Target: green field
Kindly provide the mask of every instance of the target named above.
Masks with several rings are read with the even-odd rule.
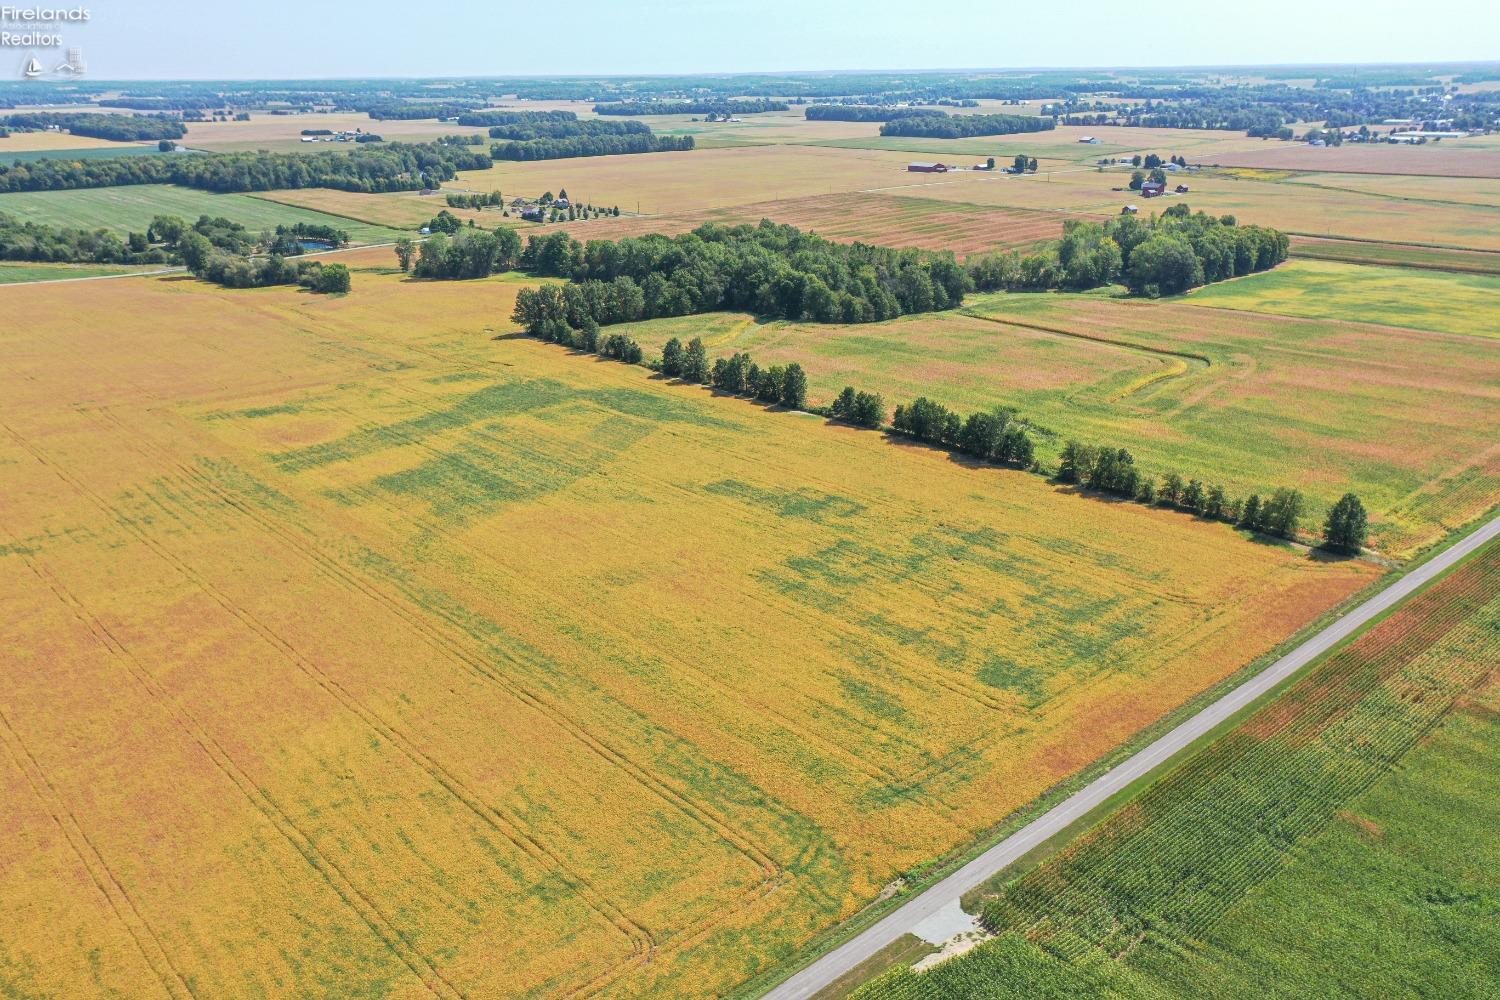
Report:
[[[1389,324],[1434,331],[1485,337],[1500,337],[1493,308],[1500,299],[1500,277],[1488,275],[1426,273],[1415,269],[1304,260],[1294,261],[1270,271],[1192,291],[1190,301],[1197,305],[1246,310],[1292,316]]]
[[[134,273],[143,270],[155,270],[155,267],[141,268],[125,265],[55,264],[0,261],[0,284],[12,284],[24,282],[51,281]]]
[[[43,159],[81,160],[139,155],[162,155],[156,145],[138,145],[134,144],[102,147],[90,147],[74,149],[45,149],[21,151],[6,151],[0,142],[0,161],[8,164],[16,162],[28,163]]]
[[[1500,378],[1500,360],[1481,342],[1391,327],[1359,326],[1202,309],[1181,303],[1115,299],[1102,294],[999,294],[973,297],[964,311],[906,317],[885,323],[848,326],[759,321],[738,313],[652,321],[621,328],[652,353],[670,338],[702,337],[712,356],[748,350],[759,364],[799,362],[808,370],[813,404],[827,404],[845,384],[882,393],[889,408],[923,394],[965,412],[1014,405],[1033,423],[1041,460],[1052,464],[1068,438],[1128,448],[1145,471],[1157,475],[1171,471],[1221,484],[1234,496],[1294,486],[1310,498],[1309,528],[1319,525],[1324,510],[1348,489],[1358,493],[1373,515],[1374,544],[1389,554],[1406,555],[1487,511],[1500,497],[1500,470],[1487,452],[1500,411],[1493,384]]]
[[[1394,243],[1308,238],[1294,238],[1290,252],[1293,257],[1357,264],[1369,264],[1430,270],[1481,274],[1500,275],[1500,253]]]
[[[1054,858],[1015,879],[984,906],[984,921],[999,937],[923,975],[899,970],[856,993],[860,1000],[933,1000],[1024,997],[1494,997],[1500,971],[1500,767],[1500,690],[1490,669],[1500,651],[1500,549],[1494,545],[1314,669],[1301,681]]]
[[[106,188],[0,194],[0,211],[21,219],[56,226],[144,231],[154,216],[164,214],[180,216],[191,221],[201,215],[222,216],[242,224],[254,232],[284,224],[304,223],[335,226],[348,232],[354,243],[391,242],[401,234],[391,229],[263,200],[246,194],[217,194],[169,185],[136,185]]]

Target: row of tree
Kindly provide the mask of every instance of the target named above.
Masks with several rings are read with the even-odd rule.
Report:
[[[602,324],[724,310],[744,310],[771,317],[833,323],[869,322],[958,306],[969,286],[968,276],[952,254],[835,243],[789,226],[763,221],[757,226],[708,224],[674,238],[658,235],[580,244],[564,232],[529,238],[521,266],[540,275],[570,278],[576,283],[629,281],[640,293],[640,314],[594,318]]]
[[[233,255],[245,255],[259,249],[290,257],[303,253],[300,239],[315,239],[338,247],[348,242],[347,233],[332,227],[310,224],[283,225],[257,236],[240,224],[222,217],[201,216],[191,225],[177,216],[156,216],[144,232],[129,232],[123,235],[105,228],[91,230],[53,226],[21,220],[0,212],[0,259],[41,262],[152,264],[167,264],[181,261],[180,245],[188,232],[206,241],[211,249]]]
[[[565,138],[546,138],[496,143],[491,148],[491,155],[495,160],[525,161],[692,150],[695,144],[693,136],[675,136],[655,135],[648,130],[644,133],[581,135]]]
[[[504,205],[503,195],[498,189],[485,193],[478,193],[466,194],[450,193],[446,194],[446,204],[451,208],[461,208],[478,210],[487,207]]]
[[[473,103],[457,102],[390,101],[370,105],[365,109],[370,118],[377,120],[393,120],[442,119],[458,117],[466,114],[473,110]]]
[[[1056,127],[1052,117],[1042,116],[996,114],[990,115],[951,115],[935,113],[920,116],[904,117],[891,120],[881,126],[881,136],[903,136],[933,138],[960,138],[1046,131]]]
[[[514,111],[495,109],[479,109],[458,115],[458,124],[477,127],[496,126],[521,125],[552,121],[554,122],[577,121],[577,115],[570,111]]]
[[[788,110],[789,106],[783,101],[768,99],[718,99],[714,100],[672,101],[620,101],[595,104],[593,112],[600,115],[623,116],[686,115],[703,114],[732,115],[782,111]]]
[[[497,272],[512,269],[517,265],[521,251],[521,240],[515,230],[505,227],[490,231],[471,227],[458,229],[452,237],[437,232],[418,246],[408,238],[398,239],[394,249],[401,269],[426,279],[457,280],[481,278]]]
[[[439,186],[462,170],[490,169],[494,161],[482,151],[443,143],[423,144],[393,143],[361,146],[352,150],[305,153],[243,152],[162,157],[141,156],[76,159],[52,157],[0,166],[0,192],[51,190],[170,183],[219,193],[296,188],[327,188],[368,193],[413,190]]]
[[[77,228],[56,227],[22,220],[8,214],[0,213],[0,260],[41,262],[98,263],[164,263],[169,259],[164,249],[151,247],[144,235],[132,232],[123,238],[116,232],[101,228],[92,230]]]
[[[897,406],[892,417],[891,430],[929,444],[952,449],[984,461],[1030,467],[1035,461],[1034,445],[1023,423],[1014,412],[1004,408],[974,413],[965,418],[955,411],[925,397],[920,397],[910,404]],[[878,422],[867,426],[879,426]]]
[[[928,109],[904,107],[860,105],[810,105],[805,108],[805,119],[813,121],[889,122],[897,119],[942,116],[946,114]]]
[[[492,126],[488,131],[490,138],[523,141],[548,138],[568,138],[581,136],[632,135],[652,135],[650,126],[642,122],[631,120],[621,121],[579,120],[575,117],[568,119],[543,119]]]
[[[1075,221],[1066,223],[1063,237],[1053,249],[1024,255],[1013,253],[971,259],[966,267],[973,286],[979,290],[1036,290],[1056,288],[1080,290],[1121,282],[1132,294],[1153,296],[1177,294],[1196,286],[1271,268],[1287,259],[1290,238],[1275,229],[1250,225],[1239,226],[1233,216],[1212,217],[1201,212],[1194,214],[1181,202],[1159,217],[1144,220],[1135,215],[1123,215],[1102,223]]]
[[[327,264],[317,261],[293,261],[277,254],[261,257],[251,257],[224,251],[215,247],[199,233],[189,230],[180,241],[179,254],[191,273],[200,278],[230,288],[246,288],[298,284],[318,293],[347,293],[351,286],[351,277],[346,265],[335,263]]]
[[[169,139],[180,139],[186,135],[186,129],[180,120],[162,115],[136,115],[59,112],[30,112],[5,116],[0,123],[12,128],[42,130],[55,127],[76,135],[122,142]]]
[[[1277,488],[1264,498],[1254,493],[1243,501],[1230,498],[1221,486],[1167,472],[1159,481],[1139,470],[1129,450],[1069,441],[1061,452],[1057,480],[1148,505],[1164,506],[1259,533],[1297,539],[1306,504],[1300,491]],[[1026,424],[1013,409],[1003,408],[962,415],[924,396],[896,408],[888,430],[937,447],[949,448],[982,461],[1041,471]],[[633,363],[642,363],[642,350],[634,340],[618,334],[600,340],[600,325],[593,317],[609,310],[588,302],[593,296],[610,303],[620,291],[620,284],[594,281],[563,286],[543,286],[535,296],[519,298],[512,317],[541,339]],[[800,410],[807,409],[807,377],[799,364],[759,368],[748,353],[738,352],[709,364],[702,340],[694,337],[685,347],[675,336],[664,345],[659,363],[650,364],[665,375],[693,384],[708,384],[716,390]],[[1324,546],[1334,550],[1357,555],[1367,537],[1367,515],[1358,498],[1348,493],[1331,509],[1324,527]],[[886,427],[885,403],[880,395],[847,386],[824,411],[830,418],[870,429]]]
[[[1057,477],[1061,481],[1147,505],[1167,507],[1208,519],[1233,524],[1247,530],[1288,539],[1297,539],[1306,503],[1300,491],[1281,487],[1263,497],[1257,492],[1242,500],[1228,496],[1222,486],[1170,472],[1157,479],[1139,470],[1130,452],[1123,448],[1090,445],[1069,440],[1061,453]],[[1329,510],[1324,526],[1324,546],[1339,552],[1357,553],[1367,540],[1367,513],[1357,497],[1348,493]]]

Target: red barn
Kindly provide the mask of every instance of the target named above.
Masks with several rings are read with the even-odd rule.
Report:
[[[948,168],[945,164],[938,162],[914,162],[909,164],[907,168],[909,172],[947,172]]]
[[[1160,182],[1155,182],[1147,181],[1142,184],[1140,191],[1142,197],[1149,198],[1159,196],[1165,194],[1165,184]]]

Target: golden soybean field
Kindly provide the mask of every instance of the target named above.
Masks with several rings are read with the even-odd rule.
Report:
[[[1377,570],[1246,542],[1226,528],[1151,509],[1073,497],[1028,474],[969,468],[946,455],[653,379],[647,372],[508,335],[517,279],[421,284],[370,268],[389,252],[354,254],[356,294],[335,300],[282,288],[231,292],[183,277],[0,289],[0,315],[29,317],[0,327],[0,643],[0,887],[0,993],[27,996],[695,996],[723,993],[869,901],[904,870],[967,841],[1365,585]]]

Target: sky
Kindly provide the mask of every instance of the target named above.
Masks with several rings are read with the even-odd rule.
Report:
[[[759,0],[581,0],[552,4],[465,0],[259,0],[80,0],[89,21],[55,28],[63,44],[40,49],[44,62],[78,46],[93,79],[198,79],[650,74],[823,70],[1228,65],[1500,60],[1500,1],[1447,0],[1439,17],[1423,17],[1409,0],[1260,0],[1254,3],[1153,4],[1130,0]],[[35,48],[11,43],[3,49],[19,67]],[[18,6],[67,5],[70,0],[9,0]],[[49,30],[5,21],[5,31]]]

